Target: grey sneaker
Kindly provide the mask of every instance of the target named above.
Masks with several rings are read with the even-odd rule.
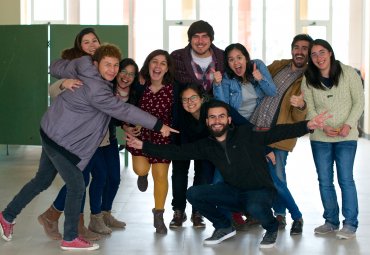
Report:
[[[210,245],[217,244],[235,235],[236,234],[236,230],[231,226],[232,227],[216,229],[213,233],[212,236],[204,240],[204,244],[206,245]]]
[[[327,222],[326,223],[314,229],[314,233],[317,234],[327,234],[338,230],[340,228],[337,226],[335,226]]]
[[[264,249],[267,248],[271,248],[275,245],[278,233],[278,231],[273,231],[275,232],[270,231],[266,231],[265,235],[263,237],[262,241],[260,243],[260,248]]]
[[[342,226],[344,227],[339,231],[336,233],[336,237],[340,239],[347,239],[354,238],[356,236],[356,232],[352,230],[346,226]]]

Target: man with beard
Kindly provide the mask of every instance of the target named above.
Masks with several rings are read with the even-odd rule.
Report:
[[[217,244],[235,235],[236,232],[229,218],[224,214],[224,210],[235,211],[247,211],[260,222],[266,232],[260,244],[260,248],[272,248],[276,241],[278,230],[278,222],[272,213],[271,207],[276,191],[269,172],[265,155],[265,146],[284,139],[301,136],[314,129],[323,127],[325,120],[331,117],[325,113],[320,114],[309,121],[302,121],[294,124],[278,125],[265,132],[254,131],[250,126],[244,125],[235,127],[231,125],[229,105],[221,101],[213,100],[208,103],[207,110],[206,124],[210,132],[210,136],[192,143],[183,144],[179,146],[175,145],[157,145],[141,141],[127,133],[127,143],[134,148],[142,149],[144,153],[155,156],[175,160],[196,159],[209,160],[219,169],[224,180],[224,183],[198,185],[190,187],[187,192],[187,200],[201,212],[208,220],[212,222],[215,229],[211,237],[204,240],[204,244],[208,245]]]
[[[202,86],[208,95],[212,97],[212,89],[213,73],[216,71],[223,73],[224,69],[223,50],[219,49],[213,44],[214,36],[214,31],[212,26],[206,21],[200,20],[191,24],[187,32],[189,42],[185,48],[175,50],[170,54],[174,61],[175,69],[175,81],[179,86],[181,90],[187,84],[194,83]],[[172,202],[172,206],[174,213],[173,218],[170,223],[170,228],[180,228],[187,218],[185,211],[186,205],[186,192],[188,185],[188,175],[190,164],[189,160],[178,161],[176,160],[172,162],[172,191],[173,197]],[[209,183],[213,180],[214,168],[208,161],[197,161],[194,161],[194,180],[193,185]],[[175,128],[180,129],[180,134],[176,136],[176,143],[185,143],[190,139],[181,132],[182,127],[188,123],[182,123],[184,113],[181,104],[174,118]],[[203,218],[193,206],[192,211],[191,220],[195,228],[205,228]]]
[[[307,34],[298,34],[293,39],[291,46],[291,51],[292,59],[286,60],[277,60],[267,67],[270,72],[277,89],[277,94],[273,97],[265,97],[256,109],[249,120],[257,127],[267,129],[278,124],[284,124],[295,123],[304,120],[307,111],[303,96],[300,87],[304,72],[307,67],[309,46],[313,39]],[[269,170],[277,190],[277,197],[273,204],[274,213],[278,220],[280,229],[285,228],[286,224],[285,215],[288,208],[293,220],[292,226],[290,232],[291,235],[298,235],[302,233],[303,223],[302,215],[291,194],[288,188],[286,178],[285,168],[288,152],[293,150],[298,138],[292,138],[275,143],[270,145],[275,156],[275,160],[274,165],[270,160],[269,165]]]

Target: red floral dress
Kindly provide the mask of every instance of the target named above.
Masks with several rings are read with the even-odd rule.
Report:
[[[139,101],[138,107],[147,112],[155,116],[162,121],[166,125],[170,126],[172,119],[172,113],[174,93],[172,85],[168,85],[164,86],[158,91],[154,94],[149,88],[150,85],[145,87],[145,89],[141,98]],[[163,137],[160,132],[158,132],[144,128],[141,128],[141,134],[137,137],[143,141],[148,141],[154,144],[167,144],[171,143],[171,137]],[[142,153],[142,150],[137,149],[127,146],[127,150],[134,156],[144,156],[148,158],[150,164],[157,163],[169,163],[172,161],[169,160],[153,157]]]

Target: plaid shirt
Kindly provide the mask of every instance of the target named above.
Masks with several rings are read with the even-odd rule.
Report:
[[[189,44],[184,48],[176,50],[171,53],[171,57],[173,58],[175,67],[175,81],[181,85],[184,85],[188,83],[195,83],[203,86],[203,79],[198,79],[194,72],[192,65],[191,49],[191,45]],[[219,49],[215,45],[211,44],[212,54],[216,71],[224,72],[224,55],[223,50]],[[212,95],[212,89],[207,92]]]
[[[296,80],[302,75],[303,70],[301,69],[294,71],[291,70],[291,65],[287,65],[287,66],[274,76],[273,79],[277,87],[277,94],[273,97],[268,96],[264,97],[261,102],[255,110],[250,120],[256,127],[263,128],[269,128],[276,124],[277,117],[279,113],[278,109],[279,109],[283,97],[288,89],[294,82]]]
[[[215,67],[216,60],[214,55],[212,52],[212,60],[211,62],[205,70],[203,71],[201,67],[193,60],[191,62],[192,67],[195,75],[199,82],[203,87],[207,93],[212,93],[212,84],[214,76],[213,75],[212,68],[213,70],[217,69]]]

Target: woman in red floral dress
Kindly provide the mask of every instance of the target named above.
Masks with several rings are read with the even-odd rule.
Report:
[[[156,50],[148,55],[140,72],[141,76],[145,79],[145,83],[142,94],[138,99],[137,106],[160,119],[165,124],[170,126],[172,122],[174,105],[175,105],[175,95],[173,83],[174,71],[172,60],[167,51],[161,50]],[[167,234],[167,229],[163,220],[163,215],[165,202],[168,190],[168,172],[170,160],[152,157],[144,154],[139,150],[127,146],[128,151],[132,154],[133,169],[138,176],[138,187],[140,191],[146,191],[148,184],[148,173],[151,167],[154,184],[154,194],[155,206],[152,211],[154,215],[154,226],[158,234]],[[160,132],[153,131],[140,127],[136,127],[141,130],[137,137],[144,141],[150,141],[156,144],[167,144],[171,143],[171,138],[162,136]]]

